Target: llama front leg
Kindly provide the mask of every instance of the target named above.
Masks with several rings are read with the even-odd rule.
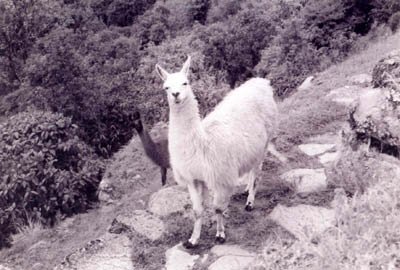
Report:
[[[203,203],[204,187],[205,189],[204,183],[198,180],[194,180],[193,183],[188,185],[188,189],[192,203],[193,207],[194,217],[195,221],[194,222],[194,226],[192,234],[189,240],[183,243],[183,246],[188,249],[194,248],[197,244],[200,237],[202,224],[202,218],[204,208]]]
[[[163,187],[166,183],[167,168],[163,167],[161,167],[161,179],[162,185]]]
[[[215,210],[217,223],[216,242],[222,244],[225,242],[226,238],[225,232],[224,221],[223,213],[228,207],[230,199],[231,193],[226,190],[219,190],[214,193],[213,204]]]

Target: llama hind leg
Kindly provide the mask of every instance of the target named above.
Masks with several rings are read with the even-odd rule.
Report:
[[[256,192],[256,181],[255,172],[252,170],[248,175],[248,182],[247,186],[248,194],[246,202],[245,209],[247,211],[252,211],[254,207],[255,196]]]
[[[204,183],[198,180],[194,180],[191,184],[188,185],[188,189],[192,203],[193,207],[194,215],[194,219],[195,219],[193,231],[190,239],[183,243],[183,246],[188,249],[193,248],[196,246],[200,237],[202,224],[202,218],[204,208],[203,205],[204,190],[205,188]]]
[[[225,232],[224,221],[223,213],[228,207],[230,199],[232,193],[226,190],[222,191],[216,192],[215,191],[213,201],[213,205],[215,210],[217,223],[216,237],[215,241],[221,244],[225,242],[226,238]]]

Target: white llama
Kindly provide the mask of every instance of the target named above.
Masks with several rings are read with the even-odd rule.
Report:
[[[169,132],[168,136],[169,144],[170,160],[175,180],[178,184],[187,186],[193,206],[195,217],[193,232],[189,240],[184,243],[185,248],[192,248],[197,245],[201,233],[203,206],[203,198],[206,187],[213,193],[213,204],[217,219],[216,241],[220,243],[225,242],[225,233],[222,213],[227,209],[231,196],[240,177],[246,177],[250,180],[248,198],[246,204],[246,210],[251,210],[254,204],[255,190],[255,176],[263,160],[264,154],[276,125],[277,107],[273,97],[273,90],[268,80],[260,78],[252,78],[226,96],[207,117],[202,120],[199,114],[198,104],[190,86],[188,79],[190,56],[179,72],[170,74],[157,64],[156,71],[164,82],[163,86],[167,94],[169,106]],[[269,148],[273,154],[275,148]]]

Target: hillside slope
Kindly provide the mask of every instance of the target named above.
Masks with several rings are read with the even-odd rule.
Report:
[[[240,269],[246,267],[258,254],[262,253],[265,244],[271,239],[279,239],[281,247],[291,246],[299,236],[278,223],[272,216],[280,216],[279,210],[297,206],[315,210],[323,216],[322,209],[330,209],[335,194],[331,176],[321,156],[326,153],[333,153],[340,148],[340,139],[337,132],[343,127],[348,115],[348,106],[335,103],[326,95],[332,90],[353,84],[350,79],[353,75],[370,74],[377,61],[394,49],[398,49],[400,42],[400,34],[380,39],[372,44],[368,48],[345,61],[316,75],[312,86],[305,90],[297,92],[279,104],[282,114],[279,136],[276,147],[288,156],[289,164],[282,164],[267,154],[265,160],[254,212],[244,212],[245,197],[241,195],[241,191],[232,199],[227,226],[228,238],[226,248],[214,247],[214,229],[211,213],[207,213],[207,219],[201,239],[200,247],[188,253],[176,245],[185,240],[190,233],[192,222],[190,218],[190,204],[184,191],[174,186],[173,179],[169,176],[167,187],[161,190],[159,171],[144,155],[139,141],[135,137],[109,161],[105,177],[115,188],[111,204],[100,203],[87,213],[68,218],[52,229],[44,229],[35,224],[15,236],[13,247],[0,251],[0,268],[5,267],[13,269],[162,269],[166,265],[168,269],[222,269],[218,263],[232,263],[232,259],[237,260]],[[316,191],[308,192],[298,192],[299,186],[282,181],[280,175],[300,168],[313,170],[311,173],[326,172],[326,185]],[[318,154],[309,156],[297,146],[308,143],[333,146]],[[264,270],[262,259],[255,267]],[[103,268],[98,267],[104,261]],[[113,262],[105,265],[106,261]]]

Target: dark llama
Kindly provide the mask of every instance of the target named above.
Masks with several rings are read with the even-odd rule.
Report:
[[[149,158],[154,163],[160,167],[161,171],[161,180],[163,187],[166,183],[167,173],[167,169],[170,168],[169,156],[168,145],[168,139],[163,139],[159,141],[155,142],[152,138],[148,131],[143,125],[141,118],[140,112],[135,112],[133,116],[134,118],[134,127],[138,134],[141,140],[144,149],[146,154]]]

